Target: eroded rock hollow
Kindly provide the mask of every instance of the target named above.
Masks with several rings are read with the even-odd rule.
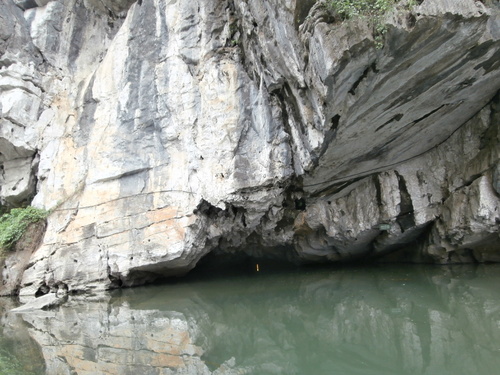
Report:
[[[341,22],[324,1],[238,0],[47,1],[5,0],[0,5],[0,204],[11,207],[28,203],[51,210],[43,243],[25,263],[18,287],[22,296],[59,290],[86,291],[141,284],[162,277],[187,273],[205,256],[245,255],[303,262],[322,262],[379,259],[443,263],[499,261],[500,185],[499,153],[500,91],[500,6],[498,1],[448,0],[400,1],[384,19],[383,45],[370,22],[363,18]]]

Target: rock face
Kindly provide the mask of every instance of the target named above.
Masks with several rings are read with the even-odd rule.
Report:
[[[386,256],[392,260],[443,262],[499,261],[499,170],[500,8],[497,2],[426,0],[411,9],[404,0],[387,16],[384,48],[378,48],[370,25],[363,19],[340,22],[321,1],[196,0],[190,1],[7,1],[0,3],[1,168],[1,204],[11,206],[27,203],[53,210],[42,246],[33,254],[21,282],[21,295],[62,288],[74,291],[136,285],[161,277],[188,273],[204,255],[244,254],[308,262],[339,261]]]

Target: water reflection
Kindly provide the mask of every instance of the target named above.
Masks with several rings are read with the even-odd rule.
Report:
[[[30,336],[26,329],[22,317],[18,315],[8,313],[8,311],[16,306],[11,299],[4,298],[0,298],[0,375],[28,375],[41,374],[45,373],[45,369],[43,357],[39,345]]]
[[[93,302],[75,299],[70,304],[55,311],[24,314],[24,330],[40,347],[48,374],[344,374],[494,374],[500,366],[500,296],[498,292],[500,266],[421,267],[407,266],[331,270],[248,275],[126,290],[102,297]]]

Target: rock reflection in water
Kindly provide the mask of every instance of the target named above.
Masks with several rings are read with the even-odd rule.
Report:
[[[363,269],[345,269],[271,275],[259,274],[213,280],[187,281],[175,284],[120,291],[96,302],[77,301],[56,311],[24,314],[31,335],[42,347],[48,374],[354,374],[494,374],[500,367],[500,296],[498,292],[500,270],[499,266],[415,267],[400,266]]]
[[[202,349],[192,343],[197,339],[199,330],[196,326],[196,322],[190,322],[182,313],[174,311],[138,310],[131,309],[126,302],[116,304],[102,300],[95,302],[77,302],[53,312],[24,314],[24,319],[34,328],[29,330],[33,338],[41,345],[47,366],[47,374],[156,374],[203,374],[207,373],[201,360]]]

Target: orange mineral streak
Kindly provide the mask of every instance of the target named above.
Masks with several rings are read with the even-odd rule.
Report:
[[[128,373],[137,366],[137,370],[145,366],[156,368],[156,372],[166,369],[179,369],[187,366],[182,355],[189,354],[201,355],[203,351],[198,347],[192,344],[189,332],[177,329],[171,326],[166,326],[144,336],[138,341],[136,336],[129,330],[112,329],[112,335],[102,337],[95,342],[95,346],[84,346],[77,344],[72,344],[57,346],[50,353],[58,358],[64,358],[65,362],[79,374],[119,374]]]
[[[171,220],[177,217],[178,213],[178,209],[174,207],[166,207],[164,208],[147,212],[147,216],[150,221],[155,223],[165,221]]]
[[[144,233],[146,238],[161,235],[166,237],[170,241],[182,241],[185,237],[185,227],[189,225],[190,219],[185,216],[178,216],[178,212],[177,208],[170,207],[148,212],[147,215],[148,219],[153,223],[145,229]]]

